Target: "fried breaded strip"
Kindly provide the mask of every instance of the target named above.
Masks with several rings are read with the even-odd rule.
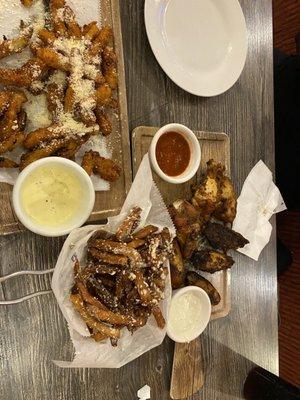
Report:
[[[95,113],[98,126],[99,124],[100,131],[103,136],[107,136],[111,134],[112,130],[112,126],[111,122],[108,117],[106,113],[104,112],[103,107],[96,106]]]
[[[50,83],[47,88],[47,101],[48,109],[52,116],[53,122],[58,122],[59,116],[63,111],[64,91],[63,85],[60,85],[56,83]]]
[[[39,81],[43,79],[48,70],[48,67],[41,59],[35,58],[28,61],[21,67],[17,69],[0,68],[0,83],[7,85],[28,88],[31,86],[34,81]]]
[[[100,31],[100,30],[97,25],[97,21],[93,21],[83,27],[83,36],[87,39],[91,41],[93,41],[95,37],[99,35]]]
[[[105,263],[113,265],[119,265],[124,266],[128,264],[128,258],[125,256],[121,255],[117,255],[106,252],[100,251],[97,249],[93,247],[89,249],[89,255],[96,260]]]
[[[113,160],[104,158],[99,155],[95,158],[94,156],[94,173],[100,175],[101,178],[110,182],[114,182],[119,178],[121,173],[121,169]]]
[[[23,146],[28,149],[31,150],[35,148],[41,144],[43,142],[49,142],[53,140],[54,139],[58,139],[64,137],[64,133],[61,131],[54,131],[55,126],[57,125],[53,125],[47,128],[41,128],[31,132],[27,135],[23,143]]]
[[[22,132],[16,131],[9,136],[3,139],[0,143],[0,154],[3,154],[9,151],[11,151],[19,144],[21,144],[24,139],[24,135]]]
[[[80,295],[75,295],[71,294],[70,296],[70,300],[73,304],[76,310],[81,316],[88,327],[97,331],[104,335],[106,335],[109,337],[115,338],[119,338],[120,336],[120,329],[117,329],[109,326],[98,321],[93,317],[89,314],[85,307],[82,299]]]
[[[93,152],[91,151],[89,151],[84,154],[81,165],[83,169],[87,172],[89,176],[91,176],[93,172]]]
[[[71,67],[68,58],[60,54],[50,47],[46,47],[42,48],[38,48],[37,51],[37,57],[42,61],[49,67],[56,69],[58,69],[64,71],[69,71]]]
[[[17,168],[18,166],[18,164],[12,160],[9,159],[5,157],[0,157],[0,168]]]
[[[157,306],[152,309],[152,312],[155,318],[157,325],[160,329],[163,329],[165,326],[165,320],[162,313],[161,309]]]
[[[123,221],[118,228],[116,232],[116,239],[120,241],[124,241],[138,226],[140,222],[141,218],[141,215],[142,211],[140,207],[134,207]]]
[[[149,305],[151,302],[152,298],[148,283],[146,281],[141,270],[136,270],[134,273],[135,276],[134,281],[136,285],[138,292],[143,304],[145,305]]]
[[[75,104],[75,92],[72,86],[69,84],[67,89],[66,92],[64,100],[64,111],[68,113],[69,111],[69,113],[73,111]]]
[[[9,102],[11,98],[11,94],[13,94],[9,91],[1,91],[0,94],[0,117],[6,111],[9,106]]]
[[[151,225],[149,225],[145,227],[134,233],[133,232],[133,237],[135,238],[144,239],[156,232],[158,231],[158,227]]]
[[[106,288],[101,280],[94,278],[96,277],[90,276],[87,280],[88,289],[99,298],[102,303],[111,310],[115,310],[119,305],[118,300],[111,291]]]
[[[145,241],[141,239],[136,238],[127,243],[128,246],[132,248],[136,248],[135,249],[140,247],[144,245],[145,243]]]
[[[21,112],[22,106],[27,100],[27,98],[23,92],[16,91],[14,92],[10,92],[10,97],[7,109],[0,123],[0,138],[7,138],[10,134],[15,133],[22,130],[18,122],[18,114]]]
[[[124,315],[120,313],[114,312],[108,310],[104,310],[94,306],[88,306],[87,308],[90,314],[94,317],[100,321],[102,321],[115,325],[127,325],[140,327],[144,325],[146,321],[145,318],[137,318],[133,316],[129,315]]]
[[[34,1],[35,0],[21,0],[21,2],[25,7],[29,7],[32,6],[32,5]]]
[[[76,17],[74,12],[69,6],[65,6],[64,9],[64,21],[68,30],[69,36],[72,37],[79,39],[82,37],[82,31],[79,25],[76,20]]]
[[[134,249],[127,246],[126,244],[118,242],[109,239],[107,240],[97,239],[93,242],[93,246],[97,248],[99,250],[103,252],[109,252],[118,255],[122,255],[128,257],[131,262],[132,266],[136,267],[140,267],[143,265],[143,261],[141,256],[138,251]]]
[[[95,98],[97,105],[97,106],[101,106],[109,104],[112,94],[112,90],[108,84],[103,84],[96,90],[95,94]]]
[[[99,309],[105,309],[107,310],[106,306],[101,303],[100,301],[90,294],[88,290],[85,285],[81,281],[77,280],[76,281],[77,288],[78,288],[83,300],[87,303]]]
[[[52,155],[60,149],[63,148],[66,143],[66,139],[54,139],[48,144],[43,147],[41,147],[27,153],[24,153],[21,158],[20,169],[21,170],[23,170],[26,166],[39,159],[47,157]]]
[[[112,30],[111,28],[106,26],[106,27],[101,28],[99,34],[94,38],[92,46],[90,47],[89,54],[92,58],[93,57],[97,55],[100,54],[101,50],[105,48],[108,45],[111,40],[113,36]]]
[[[52,45],[57,38],[56,38],[55,34],[51,31],[45,28],[39,30],[38,35],[38,37],[43,41],[45,45]]]
[[[19,37],[7,40],[4,40],[0,42],[0,59],[1,59],[8,56],[12,54],[19,53],[27,46],[28,46],[33,30],[28,28],[22,32]]]
[[[101,55],[102,57],[102,72],[106,82],[107,82],[112,89],[116,88],[118,84],[118,79],[116,66],[117,60],[116,54],[114,53],[113,49],[106,47],[103,51]]]
[[[95,340],[97,342],[103,341],[104,340],[108,338],[108,336],[98,332],[99,333],[95,333],[91,334],[91,338]]]

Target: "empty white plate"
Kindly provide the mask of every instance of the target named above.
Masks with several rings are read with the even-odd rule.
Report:
[[[190,93],[200,96],[212,96],[220,94],[226,91],[237,81],[244,67],[247,51],[247,34],[244,16],[238,0],[145,0],[145,20],[147,33],[151,47],[160,65],[170,78],[179,86]]]

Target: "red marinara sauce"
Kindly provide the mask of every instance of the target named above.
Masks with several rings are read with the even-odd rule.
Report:
[[[190,147],[186,139],[180,133],[171,131],[165,133],[160,136],[156,145],[156,159],[158,164],[160,168],[166,175],[171,176],[177,176],[181,174],[185,171],[189,164],[191,156],[191,152]]]

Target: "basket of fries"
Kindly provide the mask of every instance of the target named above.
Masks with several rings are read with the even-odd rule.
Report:
[[[66,240],[57,262],[52,282],[52,288],[62,312],[68,323],[71,338],[75,348],[75,357],[72,362],[56,361],[57,366],[66,367],[119,368],[162,342],[166,333],[166,324],[167,312],[172,292],[169,271],[169,259],[173,254],[172,241],[176,231],[158,190],[153,181],[148,156],[145,156],[120,214],[109,219],[107,225],[87,226],[73,231]]]

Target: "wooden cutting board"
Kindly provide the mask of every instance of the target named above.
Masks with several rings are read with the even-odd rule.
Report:
[[[191,185],[197,182],[202,172],[206,171],[206,162],[212,158],[226,166],[227,175],[230,175],[230,144],[229,137],[224,133],[194,131],[200,143],[202,156],[199,170],[195,177],[190,181],[179,185],[175,185],[165,182],[153,171],[153,177],[167,205],[180,198],[189,198],[191,194]],[[204,384],[204,377],[202,365],[201,344],[201,337],[192,342],[185,344],[176,343],[175,346],[170,394],[172,399],[184,399],[196,393]],[[216,319],[228,315],[230,308],[230,269],[212,274],[200,273],[204,276],[217,288],[221,296],[221,301],[218,305],[213,307],[211,319]],[[133,131],[132,140],[133,172],[135,174],[143,157],[148,151],[152,138],[159,128],[140,126]]]
[[[102,13],[102,21],[103,25],[110,25],[113,29],[115,42],[114,43],[118,61],[118,90],[116,94],[119,102],[119,108],[118,112],[109,114],[113,125],[113,132],[109,139],[113,154],[113,159],[117,161],[122,168],[123,172],[119,180],[111,185],[111,189],[108,191],[96,192],[96,197],[95,206],[89,221],[95,221],[107,218],[109,216],[118,214],[122,206],[130,187],[132,180],[132,175],[130,157],[130,145],[128,125],[127,107],[124,64],[119,4],[119,0],[100,0],[100,5]],[[0,183],[0,235],[15,233],[25,229],[18,221],[14,214],[11,200],[12,186],[4,183]]]

